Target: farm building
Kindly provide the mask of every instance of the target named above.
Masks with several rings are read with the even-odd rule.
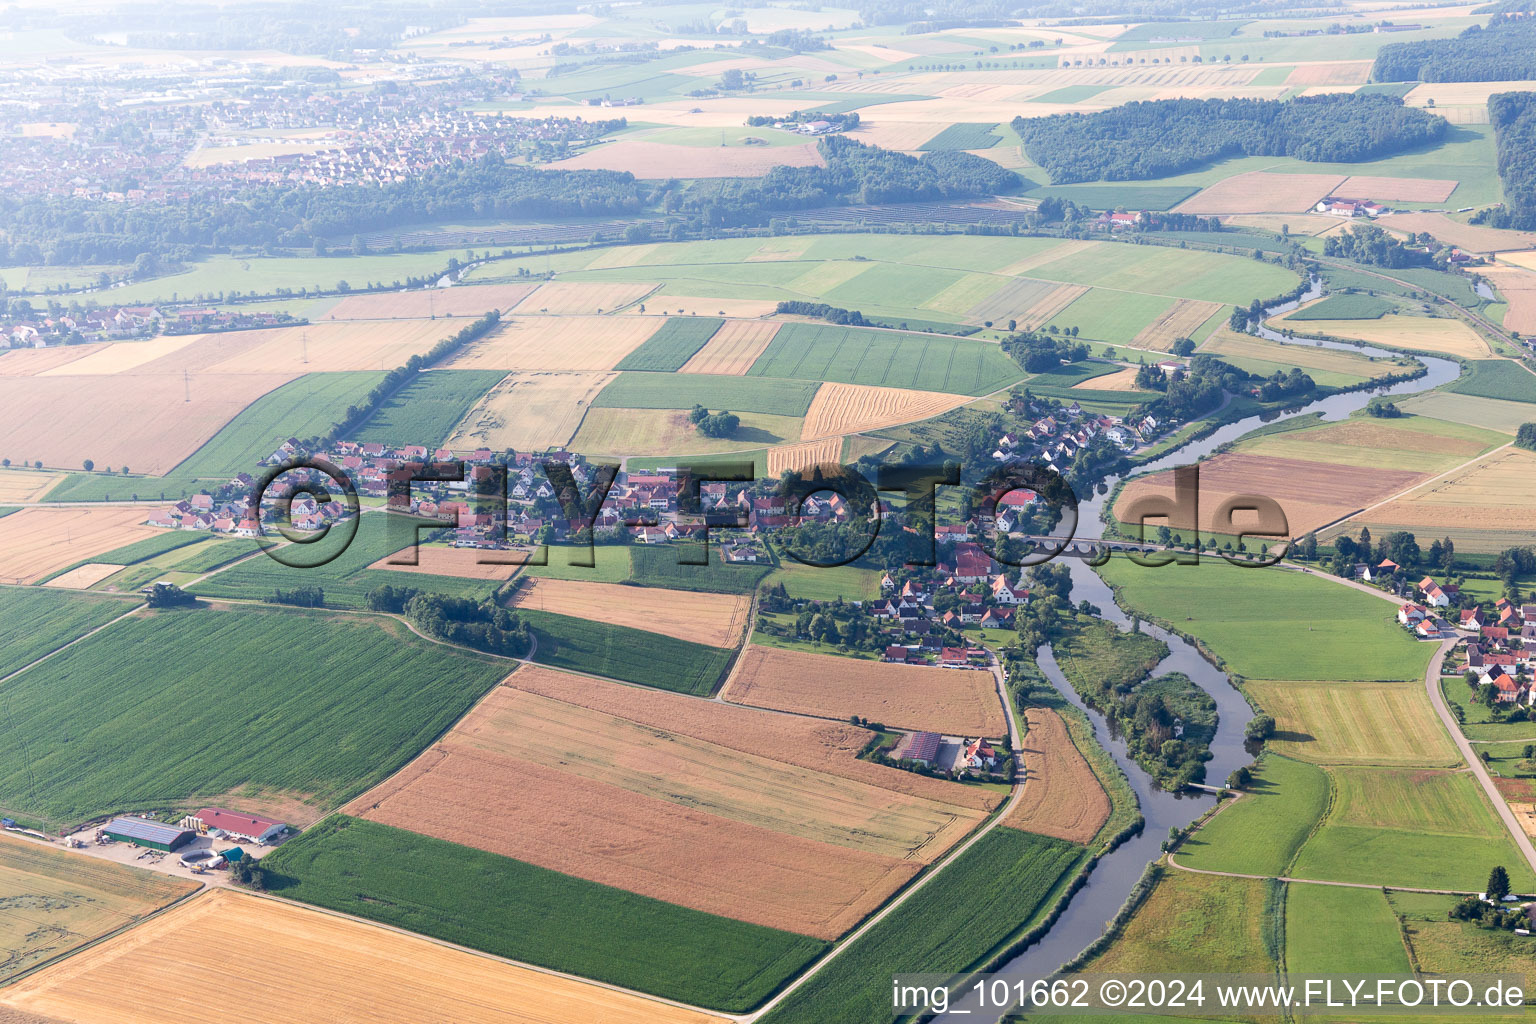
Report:
[[[266,818],[218,808],[204,808],[182,820],[183,825],[201,832],[220,831],[233,840],[263,844],[280,835],[286,828],[285,824]]]
[[[191,830],[139,818],[113,818],[99,831],[114,840],[131,843],[138,846],[170,852],[179,848],[191,840],[194,834]]]
[[[909,739],[904,750],[898,750],[895,756],[899,759],[912,760],[930,764],[936,759],[941,740],[939,734],[924,731],[912,734]]]

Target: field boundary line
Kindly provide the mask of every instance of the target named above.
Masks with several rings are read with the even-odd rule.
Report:
[[[1392,502],[1406,497],[1419,490],[1441,481],[1467,468],[1482,459],[1491,457],[1512,447],[1515,442],[1511,441],[1487,451],[1461,464],[1428,479],[1419,482],[1402,491],[1393,494],[1365,508],[1358,510],[1319,528],[1314,533],[1334,528],[1349,520]]]
[[[824,969],[826,965],[856,942],[940,874],[944,869],[958,861],[962,855],[1000,825],[1023,795],[1023,783],[1015,780],[1008,800],[998,807],[989,819],[960,844],[952,848],[944,858],[915,880],[836,944],[818,961],[751,1013],[735,1018],[743,1024],[751,1024],[772,1011],[790,995]],[[1000,666],[994,663],[990,668],[994,678],[996,693],[1002,701],[1012,746],[1016,750],[1021,749],[1021,737]]]
[[[693,1005],[586,977],[526,962],[461,945],[439,938],[367,918],[350,915],[343,912],[290,899],[267,892],[238,887],[231,887],[244,895],[352,922],[362,926],[384,930],[398,935],[428,942],[441,947],[522,969],[587,985],[684,1010],[700,1013],[721,1020],[740,1021],[744,1018],[720,1011]]]
[[[1300,878],[1283,875],[1267,875],[1193,868],[1178,863],[1171,852],[1166,858],[1169,864],[1177,870],[1200,875],[1261,880],[1273,879],[1290,884],[1302,884],[1365,889],[1447,895],[1476,895],[1470,891],[1450,890],[1392,885],[1388,883],[1362,883]]]

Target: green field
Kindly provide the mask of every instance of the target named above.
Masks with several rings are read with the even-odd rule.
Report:
[[[918,148],[924,151],[947,150],[978,150],[991,148],[1002,141],[1002,136],[994,132],[998,127],[997,123],[952,123]]]
[[[1086,853],[1080,846],[1003,827],[994,829],[797,990],[764,1019],[764,1024],[826,1024],[831,1021],[875,1024],[893,1019],[890,985],[894,973],[950,973],[978,967],[1004,948],[1012,937],[1040,919]]]
[[[614,368],[621,371],[652,371],[673,372],[678,370],[702,347],[725,321],[719,317],[668,317],[660,329],[617,364]]]
[[[1518,363],[1508,360],[1473,360],[1468,372],[1454,382],[1446,386],[1446,391],[1497,400],[1527,403],[1536,403],[1536,375]],[[1532,409],[1529,417],[1536,421],[1536,409]]]
[[[1315,835],[1304,845],[1291,870],[1294,877],[1382,884],[1397,887],[1437,888],[1479,891],[1495,863],[1507,866],[1516,891],[1526,891],[1535,880],[1470,774],[1400,769],[1336,768],[1328,770],[1334,792],[1329,814]]]
[[[1375,319],[1398,308],[1397,304],[1376,296],[1356,293],[1332,295],[1317,303],[1295,311],[1288,315],[1287,319],[1297,321],[1336,319],[1340,320]]]
[[[162,613],[125,620],[5,683],[7,728],[25,741],[0,745],[0,788],[10,809],[61,824],[123,810],[192,808],[198,800],[243,787],[283,792],[324,805],[346,799],[391,774],[443,731],[506,673],[506,664],[419,640],[397,623],[270,609],[203,609]]]
[[[355,818],[336,815],[289,842],[262,863],[275,877],[270,886],[280,896],[384,923],[497,955],[688,1003],[739,1013],[759,1004],[827,947],[823,941],[693,910],[552,871],[509,858]]]
[[[721,680],[733,657],[730,651],[632,628],[576,618],[522,607],[517,614],[526,618],[538,641],[533,660],[559,668],[599,675],[630,682],[701,696],[710,695]]]
[[[421,373],[393,395],[360,426],[350,432],[349,439],[364,443],[378,443],[395,447],[418,445],[433,449],[441,445],[480,398],[506,376],[504,372],[492,370],[434,370]]]
[[[878,598],[880,592],[878,571],[850,565],[822,568],[805,565],[787,557],[781,557],[780,566],[763,581],[765,586],[783,585],[791,598],[799,600],[831,601],[840,596],[846,600],[872,600]]]
[[[774,567],[768,564],[742,564],[722,562],[717,549],[712,546],[709,565],[680,564],[678,560],[683,557],[701,557],[700,552],[676,545],[655,546],[637,545],[630,548],[632,581],[649,586],[731,594],[751,593]]]
[[[1468,739],[1478,741],[1497,741],[1536,740],[1536,722],[1512,722],[1495,720],[1486,705],[1472,701],[1470,693],[1460,677],[1442,677],[1440,686],[1449,706],[1461,709],[1462,717],[1461,730]]]
[[[1049,321],[1046,326],[1061,329],[1077,327],[1082,337],[1119,345],[1129,344],[1139,332],[1153,323],[1173,306],[1173,300],[1163,296],[1094,288],[1080,297]]]
[[[127,612],[135,606],[133,602],[79,595],[65,591],[14,587],[0,588],[0,678],[9,675],[59,647]]]
[[[780,377],[814,381],[820,380],[976,395],[983,395],[1006,387],[1025,376],[1019,366],[994,344],[945,336],[790,322],[781,327],[767,349],[750,368],[748,379]]]
[[[293,257],[213,256],[192,265],[183,273],[132,283],[111,292],[113,302],[127,304],[228,298],[233,291],[246,295],[269,295],[284,287],[298,293],[308,290],[336,290],[342,281],[356,291],[371,283],[402,288],[407,277],[444,273],[448,254],[435,252],[420,253]]]
[[[1041,103],[1075,104],[1094,97],[1112,87],[1105,85],[1073,85],[1062,87],[1032,98],[1030,102]]]
[[[1295,883],[1287,886],[1285,913],[1286,969],[1295,974],[1332,974],[1346,966],[1350,972],[1365,975],[1404,975],[1412,973],[1396,918],[1382,891]]]
[[[620,583],[630,580],[630,547],[626,545],[595,545],[591,549],[551,546],[544,549],[543,560],[545,564],[530,564],[521,570],[522,574],[537,577],[578,580],[589,582]],[[572,564],[572,558],[586,559],[590,553],[593,566]]]
[[[390,513],[365,511],[359,518],[356,535],[346,549],[326,563],[310,568],[290,567],[270,557],[252,558],[212,576],[193,588],[198,595],[263,601],[277,589],[289,590],[298,587],[318,587],[324,589],[327,608],[362,608],[368,591],[384,583],[415,588],[453,596],[487,598],[497,587],[493,582],[456,577],[368,568],[371,564],[411,544],[417,520]],[[345,540],[344,530],[336,526],[331,535],[314,545],[316,550],[299,552],[306,559],[335,551]]]
[[[1172,565],[1150,568],[1137,565],[1117,555],[1098,571],[1121,594],[1122,604],[1195,637],[1224,661],[1230,671],[1250,678],[1340,681],[1399,680],[1421,678],[1433,648],[1410,639],[1395,623],[1391,604],[1334,582],[1278,568],[1238,568],[1206,555],[1197,566]]]
[[[638,373],[622,373],[604,388],[591,403],[594,408],[689,409],[698,404],[715,411],[726,410],[737,412],[773,414],[783,416],[804,416],[818,386],[813,377],[807,381],[769,380],[725,375]]]
[[[1166,869],[1149,896],[1109,949],[1085,968],[1093,972],[1152,974],[1199,973],[1270,973],[1276,962],[1266,945],[1265,933],[1273,930],[1273,917],[1283,912],[1273,892],[1277,884],[1260,880],[1199,875]]]
[[[1322,768],[1266,753],[1256,765],[1252,786],[1233,804],[1222,809],[1203,827],[1188,838],[1176,853],[1180,864],[1199,869],[1276,876],[1282,875],[1329,804],[1329,780]]]

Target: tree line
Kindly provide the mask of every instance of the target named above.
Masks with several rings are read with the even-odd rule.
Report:
[[[1442,117],[1404,106],[1401,98],[1378,94],[1322,94],[1283,101],[1255,99],[1181,99],[1134,102],[1091,114],[1062,114],[1044,118],[1016,117],[1011,124],[1023,140],[1028,157],[1049,172],[1054,183],[1151,179],[1185,172],[1224,158],[1238,156],[1286,156],[1310,162],[1355,162],[1383,157],[1440,140],[1448,125]]]
[[[1347,259],[1364,264],[1392,268],[1404,268],[1418,266],[1437,266],[1433,253],[1410,247],[1392,236],[1378,225],[1361,224],[1324,239],[1324,256]]]
[[[1471,223],[1518,230],[1536,230],[1536,161],[1530,157],[1536,150],[1536,93],[1496,93],[1489,98],[1490,121],[1494,129],[1496,146],[1496,166],[1502,182],[1505,200],[1502,206],[1478,211],[1471,219]]]
[[[1536,78],[1536,17],[1496,13],[1486,26],[1472,25],[1453,38],[1424,40],[1384,45],[1379,51],[1372,69],[1372,80],[1378,82],[1452,82],[1515,81]]]

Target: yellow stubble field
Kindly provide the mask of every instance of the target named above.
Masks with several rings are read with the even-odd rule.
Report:
[[[0,518],[0,581],[11,583],[30,583],[74,563],[162,532],[143,523],[146,513],[143,508],[110,506],[95,507],[28,507]]]
[[[519,316],[504,321],[499,329],[462,350],[447,364],[447,368],[462,369],[539,370],[578,372],[608,371],[655,332],[665,320],[658,317],[630,316],[571,316],[557,317]]]
[[[260,1007],[259,1018],[268,1024],[309,1024],[322,1006],[327,1020],[396,1024],[451,1021],[460,1024],[565,1024],[573,1020],[603,1021],[607,1024],[718,1024],[718,1017],[477,955],[400,932],[227,889],[219,889],[197,897],[132,930],[0,991],[0,1004],[78,1024],[149,1024],[208,1019],[210,992],[226,1006]],[[239,955],[230,955],[226,947],[238,936]]]
[[[568,445],[594,398],[617,375],[608,373],[520,371],[510,374],[487,393],[457,426],[445,445],[454,449],[489,448],[493,449],[540,450]]]

